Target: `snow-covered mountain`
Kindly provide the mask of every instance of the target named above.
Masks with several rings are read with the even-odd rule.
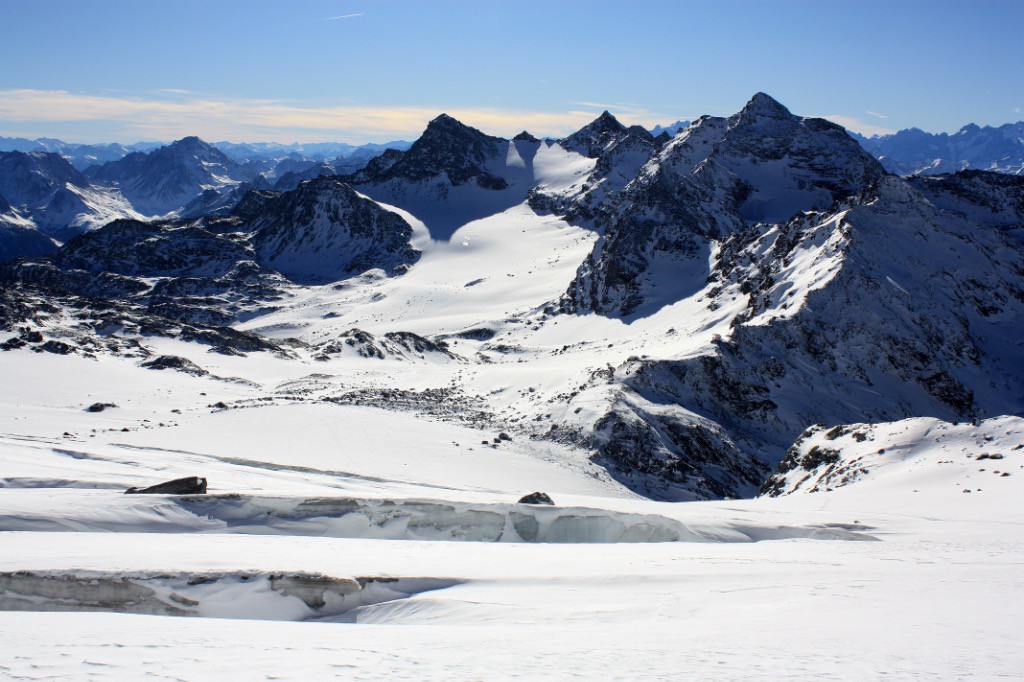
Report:
[[[118,188],[137,211],[148,216],[162,216],[179,210],[204,191],[238,184],[247,178],[241,166],[214,147],[195,137],[187,137],[148,153],[135,152],[121,159],[88,170],[88,175],[94,182]]]
[[[257,161],[274,162],[290,156],[306,158],[314,162],[328,160],[335,161],[345,159],[355,161],[361,158],[368,159],[380,154],[387,149],[406,149],[411,145],[408,141],[397,140],[392,142],[355,145],[343,143],[296,143],[286,144],[266,142],[243,143],[215,142],[211,144],[233,160],[241,164]],[[121,159],[133,152],[149,152],[166,145],[159,142],[141,142],[124,145],[118,143],[96,144],[71,143],[52,138],[38,138],[33,140],[25,138],[0,137],[0,152],[17,151],[27,152],[40,151],[57,153],[66,158],[77,170],[84,171],[91,166],[100,165]]]
[[[42,235],[30,238],[23,234],[18,240],[25,248],[14,243],[12,233],[6,232],[0,246],[10,255],[35,254],[49,238],[62,240],[115,219],[124,217],[141,218],[118,192],[93,185],[87,178],[75,169],[61,155],[45,152],[0,152],[0,194],[3,198],[2,212],[4,224],[37,230]]]
[[[57,249],[57,245],[54,240],[41,232],[31,220],[20,215],[0,195],[0,264],[7,261],[20,256],[38,256],[50,253]]]
[[[703,286],[709,275],[711,243],[756,222],[779,222],[803,210],[822,207],[863,190],[885,173],[838,125],[822,120],[797,117],[766,95],[759,93],[736,115],[728,119],[704,116],[680,133],[634,173],[636,178],[594,203],[586,190],[572,203],[586,205],[596,224],[604,228],[603,237],[579,272],[566,297],[564,307],[571,310],[593,310],[607,314],[641,314],[689,296]],[[602,126],[600,135],[608,140],[625,133],[621,125],[616,129],[604,115],[581,132]],[[564,142],[573,148],[578,138],[573,135]],[[571,216],[572,207],[554,209]],[[633,156],[630,171],[643,154]]]
[[[399,275],[420,256],[409,242],[413,231],[401,217],[360,196],[332,176],[305,183],[291,193],[249,191],[234,212],[224,217],[211,216],[200,220],[155,221],[119,220],[73,239],[55,254],[11,264],[0,276],[11,285],[49,297],[83,296],[137,306],[175,321],[227,325],[281,298],[293,285],[333,282],[369,271],[379,272],[382,277]]]
[[[608,112],[562,141],[541,141],[525,132],[510,140],[490,136],[441,114],[407,151],[389,150],[355,173],[311,179],[284,193],[258,189],[225,201],[220,189],[195,216],[220,201],[226,215],[151,224],[120,223],[69,243],[61,252],[8,267],[2,279],[15,284],[8,327],[29,323],[47,297],[81,294],[129,306],[121,312],[269,335],[268,346],[302,361],[350,363],[386,359],[388,354],[324,352],[409,333],[452,354],[415,357],[446,375],[463,362],[478,367],[471,376],[449,378],[444,389],[458,391],[444,414],[578,449],[623,485],[646,496],[673,500],[752,496],[795,438],[810,424],[892,420],[926,416],[955,421],[1018,412],[1024,383],[1018,325],[1022,303],[1021,185],[1014,178],[983,172],[907,180],[892,176],[837,124],[793,114],[760,92],[732,118],[701,117],[671,138],[621,124]],[[361,404],[389,405],[388,390],[404,391],[407,377],[397,374],[359,392]],[[98,344],[81,313],[63,320],[67,332]],[[436,406],[418,398],[402,403],[429,412]],[[151,318],[124,322],[128,329],[155,326]],[[505,365],[516,366],[519,375],[503,378]],[[287,349],[276,339],[295,337]]]
[[[331,283],[378,268],[393,276],[406,271],[420,255],[410,244],[412,229],[403,218],[382,208],[375,202],[359,195],[336,177],[325,176],[300,184],[297,189],[266,201],[246,224],[245,229],[252,233],[252,246],[262,260],[295,281],[306,283]]]
[[[14,151],[31,152],[43,151],[59,154],[78,170],[83,171],[91,166],[118,160],[135,151],[147,152],[160,146],[160,143],[143,142],[126,145],[115,143],[90,145],[65,142],[55,138],[40,138],[34,139],[0,137],[0,152]]]
[[[405,149],[410,146],[410,142],[399,140],[383,143],[370,143],[359,145],[326,142],[322,143],[294,143],[290,144],[270,143],[244,143],[216,142],[211,144],[239,163],[261,159],[268,160],[276,160],[284,157],[296,155],[315,161],[346,159],[354,157],[362,157],[371,158],[388,149]]]
[[[865,137],[853,133],[855,138],[891,172],[900,175],[928,175],[954,172],[967,169],[982,170],[1018,175],[1024,174],[1024,121],[995,127],[968,124],[955,133],[928,133],[916,128],[905,129],[889,135]]]

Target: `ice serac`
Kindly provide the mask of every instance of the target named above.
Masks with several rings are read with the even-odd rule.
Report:
[[[373,269],[380,269],[392,275],[401,273],[418,259],[419,253],[409,244],[413,229],[404,219],[373,201],[359,195],[337,177],[326,176],[302,183],[296,190],[285,193],[265,203],[258,214],[247,224],[247,230],[252,233],[252,244],[261,261],[294,281],[307,284],[332,282]]]

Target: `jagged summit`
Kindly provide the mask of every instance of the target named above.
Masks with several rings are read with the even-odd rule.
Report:
[[[501,140],[501,138],[490,136],[477,129],[465,124],[446,113],[442,113],[430,121],[421,138],[410,148],[411,152],[418,143],[440,138],[445,138],[462,141],[478,140],[492,142]]]
[[[540,140],[526,130],[525,129],[513,138],[514,141],[539,142]]]
[[[576,132],[562,140],[561,144],[566,148],[590,157],[598,157],[608,146],[616,141],[626,133],[627,128],[612,115],[609,111],[605,110],[599,117]]]
[[[787,127],[802,120],[802,117],[794,115],[786,107],[770,96],[762,92],[758,92],[747,102],[741,110],[727,119],[730,128],[770,128]],[[842,128],[836,124],[828,123],[836,128]]]
[[[472,181],[486,189],[502,189],[508,185],[500,178],[494,177],[484,167],[489,159],[499,156],[501,145],[507,144],[507,140],[485,134],[481,131],[466,125],[446,114],[441,114],[430,122],[421,137],[406,151],[386,153],[374,159],[363,169],[345,177],[354,184],[380,184],[396,180],[420,182],[436,178],[445,173],[452,186],[458,186]]]
[[[794,116],[784,105],[765,93],[761,92],[757,92],[736,116],[740,118],[755,117],[788,118]]]

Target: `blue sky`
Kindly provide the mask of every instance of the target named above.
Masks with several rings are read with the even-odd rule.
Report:
[[[766,91],[798,114],[827,117],[867,134],[915,126],[932,131],[953,131],[968,122],[994,125],[1024,119],[1024,58],[1021,53],[1024,0],[860,0],[521,1],[475,0],[203,0],[0,0],[0,136],[51,136],[73,141],[171,140],[193,133],[210,140],[337,141],[360,142],[415,138],[429,119],[443,110],[492,134],[511,135],[525,128],[539,135],[563,135],[608,109],[627,122],[651,125],[708,114],[727,115],[739,110],[755,91]]]

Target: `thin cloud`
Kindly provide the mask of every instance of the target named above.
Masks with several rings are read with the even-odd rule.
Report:
[[[90,141],[154,139],[167,140],[192,135],[214,140],[251,141],[341,141],[356,142],[416,139],[431,119],[444,112],[491,134],[511,135],[525,128],[539,135],[565,135],[578,129],[595,118],[598,112],[583,110],[561,111],[538,111],[489,108],[449,108],[437,106],[368,106],[364,105],[308,106],[286,101],[258,99],[220,99],[199,95],[157,99],[76,93],[60,90],[25,90],[0,90],[0,120],[12,125],[31,126],[37,136],[60,136],[62,128],[101,130]]]
[[[325,20],[330,20],[345,19],[363,16],[365,13],[353,13],[331,17],[326,18]]]
[[[571,112],[577,115],[584,116],[589,115],[593,118],[600,114],[603,109],[609,111],[617,118],[628,125],[641,125],[648,127],[680,119],[679,114],[671,114],[656,112],[639,104],[629,103],[607,103],[583,101],[575,101],[569,103],[577,106],[591,109],[591,111],[579,110]]]
[[[829,120],[842,126],[848,130],[854,132],[867,136],[878,135],[887,135],[897,132],[894,129],[867,122],[855,117],[836,114],[828,114],[816,116],[822,118]]]
[[[876,112],[870,110],[866,110],[865,113],[880,119],[887,119],[888,117],[887,115]]]

